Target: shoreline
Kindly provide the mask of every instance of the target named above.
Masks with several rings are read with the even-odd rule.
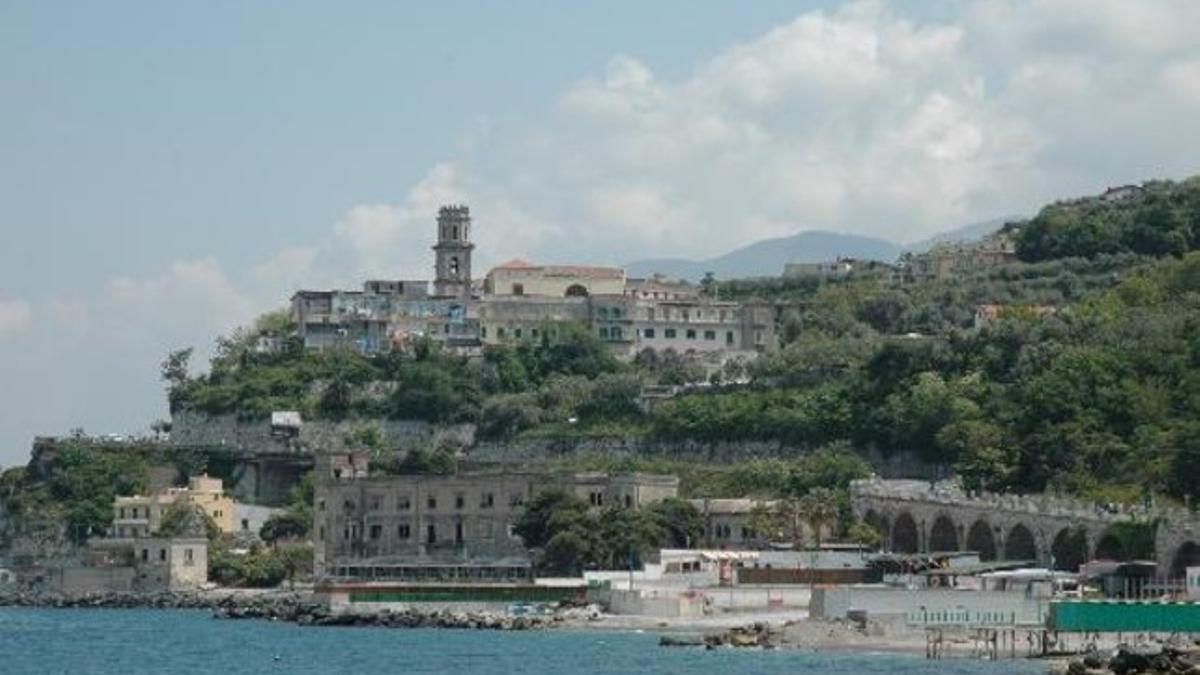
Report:
[[[742,648],[772,648],[792,650],[921,655],[926,651],[923,634],[870,635],[846,622],[812,622],[802,610],[773,613],[725,614],[693,618],[666,618],[631,615],[597,614],[586,608],[563,608],[549,614],[514,616],[502,612],[470,611],[447,608],[407,608],[364,613],[333,612],[307,590],[257,589],[216,589],[212,590],[145,593],[108,592],[73,596],[30,592],[0,594],[0,608],[203,610],[211,612],[214,619],[281,621],[303,626],[414,628],[520,631],[542,630],[650,633],[661,637],[663,647],[703,648],[705,643]],[[741,642],[735,636],[758,635],[753,641]]]

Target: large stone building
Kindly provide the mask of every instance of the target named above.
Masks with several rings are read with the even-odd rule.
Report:
[[[461,353],[473,354],[485,346],[542,338],[565,322],[584,325],[619,354],[632,355],[647,347],[687,353],[739,352],[758,353],[776,346],[774,309],[767,304],[722,302],[702,296],[692,285],[656,279],[627,279],[620,268],[574,265],[539,265],[517,260],[494,267],[479,284],[471,278],[471,216],[466,206],[448,206],[439,210],[433,288],[421,281],[367,281],[361,290],[298,291],[292,298],[291,315],[304,346],[317,350],[345,344],[368,354],[403,347],[411,338],[427,337]]]
[[[1016,249],[1012,231],[1001,231],[975,242],[949,242],[937,244],[924,253],[904,255],[900,262],[911,278],[918,280],[937,280],[942,281],[965,277],[977,272],[1017,262]]]
[[[314,565],[318,577],[393,580],[509,580],[529,577],[530,563],[526,548],[511,530],[527,501],[541,492],[558,488],[576,494],[594,508],[638,508],[678,494],[677,477],[640,474],[560,473],[527,471],[462,473],[445,476],[370,476],[365,455],[329,454],[318,458],[314,505]]]

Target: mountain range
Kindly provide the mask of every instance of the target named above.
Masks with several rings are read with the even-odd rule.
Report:
[[[1006,217],[970,224],[908,245],[904,245],[881,238],[809,229],[790,236],[761,240],[718,256],[706,259],[664,258],[636,260],[624,266],[630,277],[648,277],[657,273],[668,277],[695,281],[711,271],[717,278],[736,278],[774,276],[781,274],[786,263],[831,261],[841,257],[892,262],[906,251],[922,251],[943,241],[970,241],[986,236],[1014,218]]]

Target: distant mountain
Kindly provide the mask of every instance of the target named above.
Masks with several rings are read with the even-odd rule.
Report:
[[[646,277],[657,273],[673,278],[696,281],[710,271],[719,278],[735,278],[779,276],[788,262],[818,262],[835,260],[840,257],[894,262],[902,253],[923,251],[938,243],[950,241],[975,241],[1000,229],[1005,223],[1020,219],[1015,215],[971,224],[902,246],[884,239],[816,230],[801,232],[791,236],[762,240],[717,257],[701,260],[666,258],[639,260],[626,264],[627,274],[632,277]]]
[[[821,231],[806,231],[790,236],[758,241],[720,256],[704,260],[692,260],[680,258],[665,258],[634,261],[626,265],[627,274],[632,277],[644,277],[658,273],[668,277],[697,281],[710,271],[720,278],[733,278],[779,276],[788,262],[817,262],[835,259],[839,256],[892,262],[903,252],[899,245],[883,239]]]

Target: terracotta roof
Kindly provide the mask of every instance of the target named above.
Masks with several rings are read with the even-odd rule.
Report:
[[[524,260],[518,258],[514,258],[495,267],[494,269],[526,269],[535,267],[534,265]]]

